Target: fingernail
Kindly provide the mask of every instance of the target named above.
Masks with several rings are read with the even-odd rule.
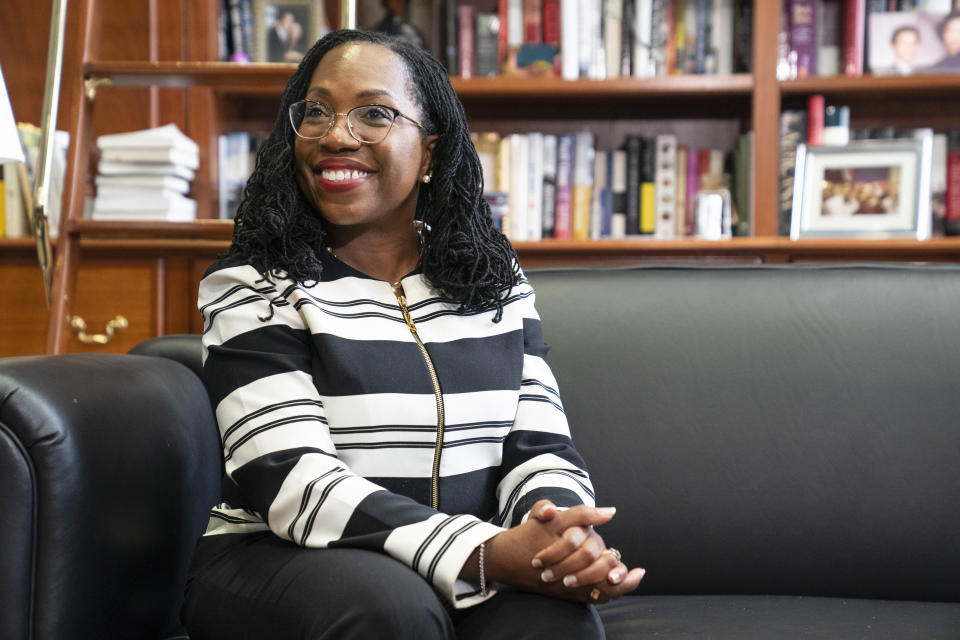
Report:
[[[563,584],[568,587],[572,587],[577,585],[578,580],[577,580],[576,576],[571,574],[564,577],[563,580]]]
[[[612,569],[608,575],[609,581],[613,584],[617,584],[623,579],[625,572],[621,569]]]
[[[641,569],[640,572],[640,578],[642,579],[645,575],[646,571],[645,569]]]
[[[533,558],[531,563],[534,568],[539,569],[543,567],[543,563],[541,559],[537,558]]]
[[[541,573],[541,580],[544,582],[551,582],[554,578],[554,574],[551,569],[547,569]]]
[[[598,513],[604,516],[613,516],[616,512],[616,507],[602,507],[597,509]]]

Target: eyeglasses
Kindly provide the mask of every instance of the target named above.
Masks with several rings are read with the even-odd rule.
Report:
[[[317,140],[326,137],[334,127],[337,116],[345,116],[349,133],[357,141],[364,144],[376,144],[383,141],[391,130],[398,117],[402,117],[424,130],[420,123],[392,107],[376,104],[357,106],[344,113],[334,112],[332,108],[323,103],[310,100],[302,100],[292,104],[289,109],[289,116],[296,135],[304,139]]]

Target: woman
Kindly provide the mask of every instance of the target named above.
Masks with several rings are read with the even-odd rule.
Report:
[[[628,570],[591,527],[610,520],[613,509],[597,509],[583,462],[573,446],[545,354],[532,293],[505,238],[494,229],[482,195],[481,172],[460,105],[439,62],[410,44],[371,32],[337,31],[323,38],[308,52],[285,89],[280,113],[245,190],[228,255],[207,271],[198,297],[205,324],[204,377],[221,427],[228,483],[195,554],[183,612],[191,638],[390,638],[603,637],[592,602],[604,602],[636,588],[643,570]]]

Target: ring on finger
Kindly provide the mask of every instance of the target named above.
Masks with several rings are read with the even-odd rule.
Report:
[[[620,551],[612,547],[608,547],[603,553],[608,553],[614,556],[617,562],[620,562],[622,556]]]
[[[595,602],[598,601],[601,594],[601,591],[597,588],[595,587],[590,591],[589,596],[590,599]]]

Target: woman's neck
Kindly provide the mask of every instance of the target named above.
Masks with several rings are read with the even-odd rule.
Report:
[[[327,235],[327,250],[338,259],[364,274],[389,283],[395,283],[415,269],[419,262],[420,256],[418,237],[412,223],[405,232],[393,233],[376,233],[369,231],[362,233],[351,233],[342,229],[329,229]]]

